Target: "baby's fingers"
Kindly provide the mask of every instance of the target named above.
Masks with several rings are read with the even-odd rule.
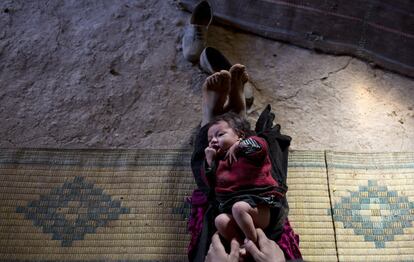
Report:
[[[234,153],[232,154],[233,160],[233,162],[236,162],[237,160],[236,154]]]
[[[234,152],[231,152],[229,155],[229,160],[230,164],[231,164],[237,161],[236,154],[235,156]]]
[[[225,158],[226,160],[227,158],[227,162],[230,166],[232,162],[231,158],[231,156],[230,152],[227,152]]]

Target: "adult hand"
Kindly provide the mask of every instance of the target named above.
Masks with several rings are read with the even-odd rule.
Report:
[[[205,147],[205,152],[206,160],[209,166],[211,167],[212,161],[214,160],[217,153],[215,149],[211,147],[207,147],[206,149]]]
[[[205,261],[208,262],[238,262],[239,260],[239,252],[240,246],[238,242],[234,239],[231,241],[231,249],[230,254],[227,254],[223,245],[217,232],[213,235],[212,240],[212,242],[209,248]]]
[[[245,247],[248,253],[252,255],[256,262],[286,262],[283,252],[277,244],[272,240],[268,239],[262,229],[258,228],[257,230],[258,242],[258,248],[250,239],[245,243]]]

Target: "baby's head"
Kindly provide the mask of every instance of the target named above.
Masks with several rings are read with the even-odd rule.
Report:
[[[213,148],[217,151],[224,152],[228,150],[231,146],[239,140],[251,135],[253,133],[250,129],[250,125],[247,120],[232,112],[228,112],[213,119],[209,124],[208,134],[209,147]]]

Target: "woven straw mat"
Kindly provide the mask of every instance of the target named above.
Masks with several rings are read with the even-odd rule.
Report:
[[[0,151],[0,261],[126,261],[131,262],[170,261],[187,261],[187,247],[190,238],[186,228],[190,207],[186,200],[195,186],[190,168],[191,152],[184,150],[63,150],[9,149]],[[300,246],[305,261],[342,261],[414,261],[414,232],[413,228],[414,204],[414,154],[405,153],[383,154],[358,154],[317,151],[292,151],[289,157],[288,185],[289,217],[293,228],[300,236]]]
[[[327,152],[326,156],[329,176],[330,192],[332,199],[332,208],[335,225],[336,237],[339,261],[414,261],[414,153],[351,153]]]

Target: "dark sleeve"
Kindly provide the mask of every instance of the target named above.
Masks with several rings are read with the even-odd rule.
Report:
[[[267,145],[264,139],[258,137],[252,136],[241,141],[239,145],[240,154],[244,155],[245,157],[250,158],[253,160],[259,160],[264,159],[267,155]]]
[[[217,163],[213,160],[211,165],[210,168],[206,160],[204,162],[204,167],[205,175],[208,181],[213,181],[215,175]]]

